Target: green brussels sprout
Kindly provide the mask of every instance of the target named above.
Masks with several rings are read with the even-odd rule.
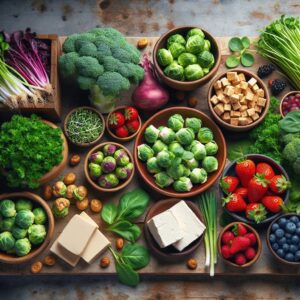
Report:
[[[203,168],[208,172],[206,173],[211,173],[217,170],[218,168],[218,161],[215,157],[211,156],[207,156],[203,159],[202,164]]]
[[[153,158],[148,159],[147,164],[146,164],[148,172],[154,174],[161,172],[161,168],[159,166],[157,162],[157,158],[155,157],[151,157]]]
[[[134,168],[134,164],[132,162],[128,163],[125,167],[122,168],[126,170],[127,174],[127,178],[128,178],[130,177],[132,173]]]
[[[198,161],[194,158],[192,158],[192,159],[184,161],[185,166],[189,169],[192,170],[195,168],[197,168],[199,165]]]
[[[172,142],[174,141],[175,137],[175,133],[172,129],[167,127],[163,127],[160,131],[159,136],[162,141],[163,142],[168,145]]]
[[[11,232],[5,231],[0,234],[0,250],[6,252],[13,249],[15,244],[15,239],[12,234]]]
[[[203,32],[200,28],[192,28],[194,29],[190,29],[187,34],[187,38],[190,38],[191,36],[198,35],[203,38],[205,37],[204,33]]]
[[[197,63],[197,58],[194,54],[188,53],[182,53],[178,58],[178,64],[185,68],[186,67],[189,65]]]
[[[213,54],[208,51],[203,51],[198,55],[198,59],[197,61],[199,65],[203,68],[210,68],[214,63],[215,62]]]
[[[164,74],[168,77],[175,80],[182,81],[184,80],[184,68],[175,61],[168,66],[164,69]]]
[[[111,188],[115,187],[119,184],[119,180],[115,174],[111,173],[108,174],[100,176],[98,183],[101,187],[106,188]]]
[[[138,158],[143,161],[147,161],[149,158],[153,157],[154,153],[152,149],[146,144],[142,144],[138,146]]]
[[[171,164],[171,165],[167,170],[167,174],[175,180],[179,179],[180,177],[184,176],[185,170],[185,168],[183,164]]]
[[[34,215],[31,211],[25,210],[20,210],[16,215],[15,220],[15,224],[20,227],[24,229],[26,229],[30,227],[34,222]]]
[[[24,238],[27,236],[27,229],[24,229],[19,227],[15,225],[12,228],[11,232],[13,236],[16,240]]]
[[[156,159],[157,157],[157,163],[160,167],[167,168],[171,165],[172,161],[173,158],[174,160],[175,155],[168,151],[164,150],[158,153]]]
[[[161,172],[154,175],[155,179],[155,183],[161,188],[164,188],[169,186],[175,181],[165,172]]]
[[[162,48],[163,49],[159,49],[157,53],[157,60],[160,66],[165,67],[169,65],[173,62],[173,58],[171,52],[169,50]]]
[[[69,214],[69,209],[70,208],[66,207],[61,210],[58,210],[57,207],[53,206],[52,208],[52,212],[55,218],[63,218]]]
[[[192,81],[197,80],[203,77],[204,75],[202,68],[197,64],[193,64],[186,67],[184,72],[185,76],[185,79],[188,81]]]
[[[64,198],[57,198],[53,203],[52,208],[52,212],[54,216],[54,217],[58,218],[62,218],[68,215],[69,211],[70,202],[68,199]],[[78,196],[78,193],[77,194]]]
[[[197,54],[203,51],[204,45],[204,38],[198,35],[194,35],[190,37],[189,37],[186,44],[186,51],[193,54]]]
[[[184,124],[184,120],[182,116],[179,114],[175,114],[171,116],[168,120],[168,127],[172,129],[172,130],[176,132],[180,129],[183,128]]]
[[[188,167],[184,166],[184,170],[183,177],[187,177],[190,176],[191,171]]]
[[[183,145],[187,145],[191,144],[195,137],[194,131],[192,129],[188,128],[183,128],[176,132],[176,138],[179,143]]]
[[[109,173],[114,171],[116,167],[116,161],[114,157],[110,156],[106,156],[103,160],[101,164],[102,171],[105,173]]]
[[[160,130],[155,127],[156,126],[150,125],[146,128],[144,135],[144,139],[145,137],[146,142],[151,144],[155,143],[158,138]]]
[[[24,238],[17,240],[15,243],[15,252],[17,256],[24,256],[28,254],[31,250],[31,244],[28,238]]]
[[[33,209],[34,219],[34,223],[40,225],[42,225],[46,223],[47,219],[47,215],[44,209],[40,207]]]
[[[90,162],[100,165],[102,162],[104,158],[104,156],[103,152],[99,151],[96,152],[91,154],[90,159],[89,157]]]
[[[201,143],[197,140],[193,140],[191,144],[186,146],[185,145],[185,150],[188,151],[192,152],[191,151],[191,150],[195,145]]]
[[[182,156],[185,150],[184,149],[181,145],[181,144],[175,141],[173,142],[169,145],[168,150],[175,155],[175,156],[180,157]]]
[[[197,135],[199,141],[204,144],[205,144],[212,141],[214,137],[212,132],[209,128],[203,127],[199,130],[198,135],[198,137]]]
[[[180,44],[175,42],[176,43],[171,44],[169,48],[169,50],[171,53],[174,59],[177,59],[179,55],[183,53],[184,51],[185,53],[185,48],[184,46]]]
[[[0,214],[5,218],[14,217],[16,214],[15,204],[12,200],[6,199],[1,201],[0,202]]]
[[[209,68],[202,68],[204,75],[208,74],[210,70]]]
[[[175,191],[180,192],[187,192],[191,190],[193,186],[191,180],[187,177],[181,177],[173,183],[173,187]]]
[[[202,160],[206,157],[207,153],[206,148],[203,144],[199,142],[199,143],[196,144],[192,147],[191,152],[193,153],[196,160]]]
[[[194,117],[190,117],[192,118],[186,118],[185,122],[185,126],[188,128],[190,128],[194,131],[195,135],[200,129],[202,125],[202,123],[201,119]]]
[[[127,153],[124,149],[121,149],[117,150],[114,154],[114,158],[116,161],[117,166],[119,166],[123,167],[127,165],[130,161],[130,159]]]
[[[32,200],[26,199],[21,199],[17,200],[15,204],[15,208],[17,212],[21,210],[32,210],[33,206],[32,202],[30,201]]]
[[[41,244],[44,240],[47,234],[46,229],[44,225],[36,224],[32,225],[28,228],[28,237],[30,242],[35,245]]]
[[[215,155],[218,151],[218,146],[215,141],[210,141],[212,142],[208,142],[205,146],[207,155],[212,156],[210,155]]]
[[[203,51],[210,51],[211,47],[211,43],[208,39],[204,39],[204,44]]]
[[[163,150],[168,150],[168,146],[160,140],[157,140],[152,147],[153,150],[155,154],[156,154]]]
[[[11,217],[9,218],[5,218],[0,221],[0,232],[8,231],[11,232],[15,222],[15,217]]]
[[[207,172],[202,168],[196,168],[192,170],[190,176],[191,182],[194,184],[202,184],[206,182],[207,180]]]
[[[182,35],[178,34],[173,34],[175,35],[171,35],[168,39],[167,41],[167,45],[168,49],[173,43],[178,43],[184,46],[185,46],[186,42],[185,38]]]
[[[92,179],[96,180],[98,177],[102,175],[102,169],[100,165],[92,162],[88,164],[89,171],[89,175],[90,175]]]

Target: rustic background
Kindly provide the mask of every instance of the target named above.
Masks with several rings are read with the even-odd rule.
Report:
[[[283,14],[300,15],[300,2],[296,0],[292,1],[227,0],[199,1],[194,0],[188,1],[171,0],[167,1],[128,1],[106,0],[94,1],[90,0],[72,1],[39,0],[25,1],[0,0],[0,13],[1,27],[8,31],[30,27],[37,32],[65,35],[97,26],[113,26],[129,36],[157,36],[177,25],[193,25],[203,27],[216,36],[247,35],[252,36],[257,35],[258,30],[275,18]],[[76,299],[80,300],[87,299],[190,299],[299,299],[299,284],[297,287],[297,278],[259,278],[255,279],[225,278],[203,279],[197,281],[192,279],[184,282],[179,279],[168,281],[162,281],[158,278],[147,282],[143,282],[135,289],[125,287],[113,281],[100,279],[96,277],[60,277],[55,279],[42,276],[38,278],[16,278],[2,279],[0,283],[0,299],[7,300],[14,299]]]

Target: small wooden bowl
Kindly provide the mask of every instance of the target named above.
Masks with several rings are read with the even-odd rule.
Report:
[[[165,211],[182,200],[172,198],[170,199],[160,200],[151,206],[146,215],[144,225],[144,235],[148,246],[151,252],[158,258],[165,262],[176,262],[182,260],[184,260],[190,256],[201,244],[204,236],[204,231],[201,236],[188,246],[184,250],[180,252],[175,248],[173,246],[169,246],[165,248],[160,248],[148,228],[147,223],[150,219],[159,214]],[[186,201],[186,203],[189,207],[195,214],[202,223],[204,223],[203,218],[198,208],[194,203],[190,201]]]
[[[84,164],[84,170],[85,176],[90,185],[91,185],[97,190],[100,192],[115,192],[120,190],[126,187],[132,180],[134,176],[135,172],[135,165],[134,167],[131,175],[128,179],[117,186],[113,188],[108,189],[100,187],[100,186],[93,181],[89,174],[88,166],[89,162],[89,157],[90,157],[92,153],[96,152],[101,149],[107,144],[112,144],[116,146],[117,148],[125,150],[134,166],[134,161],[132,156],[130,152],[127,148],[120,144],[113,142],[105,142],[96,146],[90,150],[86,156]]]
[[[103,115],[96,109],[92,107],[86,106],[81,106],[83,107],[78,107],[71,110],[67,115],[64,121],[64,131],[66,136],[70,142],[71,143],[79,147],[88,147],[97,144],[101,139],[105,131],[105,121]],[[67,128],[67,124],[71,115],[76,111],[78,110],[82,110],[83,109],[89,110],[94,112],[98,115],[101,120],[103,125],[103,129],[97,139],[89,143],[76,143],[71,140],[68,134]]]
[[[52,239],[54,231],[54,218],[51,210],[47,203],[39,196],[30,192],[17,192],[15,193],[8,193],[0,195],[0,201],[5,199],[9,199],[13,200],[15,198],[28,199],[40,206],[44,209],[47,215],[48,221],[47,235],[43,243],[39,246],[32,249],[30,253],[25,256],[21,257],[15,256],[11,254],[7,254],[0,251],[0,262],[10,264],[19,264],[27,262],[40,254],[49,244]]]
[[[289,214],[285,214],[278,217],[274,220],[273,221],[269,226],[267,231],[266,238],[267,244],[270,251],[276,259],[277,260],[282,263],[292,266],[299,266],[300,264],[300,262],[290,262],[278,256],[276,252],[275,252],[271,246],[271,244],[269,240],[269,237],[271,233],[272,225],[276,222],[281,218],[283,217],[287,217],[296,216],[300,218],[300,215],[295,213],[287,213]]]
[[[109,120],[112,114],[116,112],[122,111],[122,113],[127,106],[119,106],[109,113],[106,119],[106,127],[109,134],[112,138],[120,142],[126,142],[131,140],[135,138],[140,130],[142,126],[142,122],[140,116],[138,116],[138,119],[140,123],[140,125],[137,131],[129,136],[127,137],[121,138],[115,135],[113,131],[110,129],[109,124]]]
[[[210,72],[200,79],[192,81],[180,81],[172,79],[166,76],[157,61],[157,54],[158,50],[165,47],[167,39],[172,35],[177,34],[181,34],[185,36],[190,29],[196,28],[196,26],[180,26],[182,27],[177,27],[169,31],[162,35],[156,43],[153,50],[153,62],[155,71],[159,78],[167,85],[177,90],[190,91],[195,89],[203,85],[211,79],[216,73],[220,65],[221,59],[221,53],[220,49],[216,40],[210,33],[206,31],[201,28],[201,29],[205,35],[205,38],[209,40],[211,44],[211,51],[214,56],[215,60],[214,67],[210,71]]]
[[[285,116],[283,112],[282,107],[283,101],[284,101],[286,97],[296,94],[300,93],[300,91],[291,91],[287,93],[286,93],[282,98],[280,102],[279,109],[281,115],[284,119]]]
[[[212,81],[209,88],[208,92],[208,96],[207,100],[210,112],[213,116],[217,123],[224,128],[230,131],[241,132],[247,131],[253,128],[263,121],[269,109],[270,102],[270,98],[268,90],[263,81],[255,74],[244,69],[231,69],[217,75]],[[213,108],[212,104],[210,100],[213,95],[215,95],[214,89],[214,85],[216,81],[224,77],[226,77],[227,72],[231,72],[244,73],[247,80],[248,80],[252,77],[256,79],[257,81],[258,86],[264,90],[266,100],[266,105],[263,111],[258,119],[252,123],[248,125],[242,126],[238,126],[232,125],[222,120],[215,112]]]
[[[231,266],[239,268],[246,268],[251,266],[257,261],[261,254],[262,249],[262,245],[260,237],[257,231],[251,226],[245,223],[239,222],[233,222],[224,227],[222,231],[220,233],[218,237],[218,243],[217,241],[218,251],[219,255],[225,263]],[[221,249],[222,244],[221,240],[223,233],[232,228],[232,227],[237,224],[241,224],[245,226],[249,232],[251,232],[255,234],[257,242],[256,249],[257,247],[257,252],[255,257],[250,261],[243,265],[238,265],[227,259],[226,259],[222,256]]]

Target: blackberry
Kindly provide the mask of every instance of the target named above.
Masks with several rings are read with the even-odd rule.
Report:
[[[273,65],[271,64],[267,64],[265,65],[261,65],[258,69],[257,74],[260,78],[264,78],[271,74],[275,69]]]
[[[279,79],[275,79],[270,82],[270,86],[272,94],[276,96],[277,95],[284,90],[286,86],[286,82],[284,81]]]

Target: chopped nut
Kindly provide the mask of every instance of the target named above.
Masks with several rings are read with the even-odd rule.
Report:
[[[218,116],[221,116],[224,112],[224,108],[223,104],[219,104],[215,106],[214,109],[214,110]]]
[[[100,260],[100,264],[101,268],[106,268],[110,265],[110,261],[109,257],[104,257]]]
[[[75,166],[79,164],[81,159],[79,155],[77,154],[73,154],[70,159],[69,163],[71,166]]]
[[[63,181],[66,185],[70,185],[74,184],[74,183],[76,179],[76,174],[71,172],[69,173],[67,173],[64,177]]]
[[[176,91],[175,93],[175,97],[178,102],[181,102],[185,100],[185,93],[182,91]]]
[[[145,49],[143,48],[147,47],[148,43],[148,40],[145,38],[140,38],[137,43],[137,47],[140,49]]]
[[[248,116],[250,116],[250,117],[254,115],[255,114],[255,110],[256,109],[252,108],[247,110]]]
[[[99,213],[101,211],[102,207],[102,202],[100,200],[96,199],[92,199],[90,203],[90,207],[92,212]]]
[[[51,200],[51,199],[53,196],[52,187],[49,185],[47,185],[43,187],[43,196],[44,200]]]
[[[218,104],[219,101],[216,95],[215,94],[212,98],[211,96],[210,102],[214,105]]]
[[[252,88],[257,82],[257,81],[253,76],[248,82],[248,83]]]
[[[40,273],[42,269],[43,265],[41,261],[36,261],[38,262],[34,262],[31,266],[31,273],[36,274],[36,273]]]
[[[124,240],[122,238],[118,238],[117,240],[116,238],[116,243],[115,244],[116,248],[118,251],[122,250],[122,249],[124,245]]]
[[[192,97],[189,97],[188,102],[188,106],[192,108],[193,108],[194,106],[195,108],[198,103],[198,98],[194,96],[190,96]]]
[[[194,259],[189,259],[187,262],[187,267],[191,270],[195,270],[197,267],[197,261]]]
[[[43,261],[44,264],[48,266],[52,266],[56,263],[56,259],[51,255],[47,255],[47,257],[46,255]]]

